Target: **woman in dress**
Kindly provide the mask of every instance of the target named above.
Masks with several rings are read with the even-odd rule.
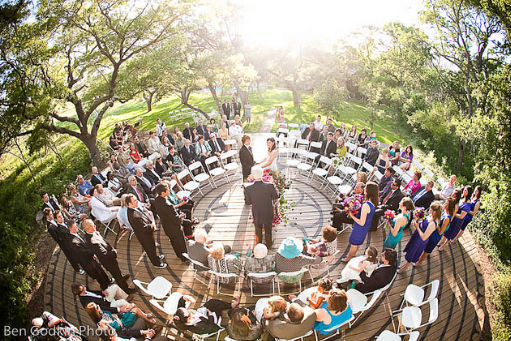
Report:
[[[221,127],[218,132],[218,136],[223,140],[225,141],[226,140],[229,138],[229,130],[228,130],[226,122],[222,122],[221,125]]]
[[[400,160],[402,163],[400,167],[403,171],[407,171],[410,167],[413,160],[413,147],[410,145],[408,145],[405,150],[401,153],[400,158]]]
[[[453,218],[451,225],[448,230],[444,233],[444,237],[446,240],[442,239],[443,243],[439,250],[443,251],[447,245],[447,240],[450,242],[453,242],[460,231],[462,226],[464,222],[465,217],[468,215],[472,208],[470,199],[473,191],[471,186],[467,185],[463,189],[461,198],[459,202],[459,206]]]
[[[395,217],[392,221],[387,224],[390,226],[389,232],[383,246],[384,250],[386,248],[395,249],[398,243],[401,241],[404,227],[407,226],[410,220],[410,216],[414,209],[414,205],[412,199],[406,197],[401,200],[399,207],[400,211],[401,209],[401,213]]]
[[[375,166],[376,164],[376,169],[382,174],[384,174],[386,168],[389,168],[391,165],[390,159],[388,153],[389,155],[389,150],[388,148],[384,148],[376,161]]]
[[[470,205],[471,203],[471,209],[465,217],[459,233],[458,234],[453,241],[457,241],[463,234],[467,226],[472,220],[475,214],[478,212],[480,205],[481,186],[476,186],[476,187],[473,194],[472,195]]]
[[[90,200],[90,198],[85,197],[80,194],[77,190],[75,184],[70,184],[72,185],[69,185],[70,198],[74,205],[76,210],[79,214],[88,214],[88,204]]]
[[[166,159],[168,166],[171,167],[171,168],[174,173],[178,173],[182,171],[185,167],[183,160],[181,158],[175,150],[174,146],[172,144],[169,148],[169,153]]]
[[[326,335],[330,333],[329,329],[350,320],[353,316],[353,311],[352,311],[348,296],[344,290],[335,289],[331,293],[324,304],[320,308],[315,310],[316,314],[316,321],[314,325],[314,330],[318,330],[320,334]]]
[[[198,133],[196,128],[194,127],[192,130],[191,136],[190,138],[192,143],[194,143],[198,142],[200,135]]]
[[[398,141],[394,141],[392,145],[390,146],[388,155],[391,163],[393,164],[391,165],[397,165],[398,162],[400,157],[400,152],[399,143]]]
[[[455,215],[457,214],[459,207],[459,203],[461,199],[462,193],[462,188],[456,188],[452,193],[450,197],[451,198],[453,198],[455,203],[455,207],[453,211],[453,215],[451,216],[451,220],[449,228],[450,230],[455,223],[456,223],[456,219]],[[448,231],[446,231],[438,244],[439,248],[439,251],[443,251],[443,250],[446,245],[448,240],[446,236],[447,232]]]
[[[245,119],[248,125],[249,124],[251,123],[252,112],[251,114],[251,106],[249,102],[247,102],[244,107],[244,113]]]
[[[367,148],[367,144],[369,143],[368,139],[366,142],[367,133],[366,128],[363,128],[357,138],[357,147]]]
[[[348,132],[346,126],[344,122],[342,122],[339,129],[340,137],[345,138],[346,138],[346,136]]]
[[[415,231],[404,249],[406,263],[402,265],[398,272],[401,273],[405,271],[410,265],[418,262],[426,246],[431,235],[437,228],[440,223],[442,212],[442,207],[439,201],[432,203],[430,207],[430,215],[423,220],[420,224],[416,220],[414,224]]]
[[[285,123],[284,112],[283,106],[280,106],[278,110],[277,121],[279,124],[284,123]]]
[[[156,323],[156,321],[151,313],[146,313],[142,312],[139,308],[133,305],[132,310],[125,312],[121,312],[114,314],[108,311],[103,311],[99,305],[90,301],[85,308],[87,313],[94,323],[98,323],[102,320],[108,321],[108,324],[116,330],[116,331],[129,329],[133,328],[137,318],[141,318],[150,325]]]
[[[64,195],[61,199],[61,205],[62,211],[67,221],[68,220],[72,220],[77,221],[79,217],[79,216],[72,201],[67,199]]]
[[[138,163],[141,159],[141,157],[138,151],[133,143],[132,142],[129,146],[130,152],[129,150],[129,155],[133,161],[134,162],[138,164]]]
[[[275,138],[271,137],[267,139],[268,156],[260,163],[260,165],[263,170],[265,169],[269,169],[273,171],[277,171],[278,170],[277,163],[277,155],[278,153]]]
[[[414,174],[414,175],[413,179],[409,181],[407,185],[403,189],[405,193],[406,193],[410,196],[412,196],[420,189],[422,185],[421,185],[420,181],[422,174],[419,170],[416,170]]]
[[[427,258],[438,244],[446,230],[448,229],[451,222],[455,207],[456,206],[455,199],[451,197],[449,197],[444,204],[444,213],[436,230],[432,233],[424,250],[417,264],[418,265]]]
[[[218,132],[218,125],[216,123],[215,119],[213,118],[210,119],[210,124],[209,124],[211,128],[211,132],[212,131],[216,133]]]
[[[357,126],[355,125],[353,125],[351,129],[347,135],[347,142],[356,143],[357,133]]]
[[[349,213],[349,217],[354,220],[353,228],[349,237],[350,247],[347,257],[342,259],[343,262],[348,262],[357,252],[359,248],[364,242],[367,234],[371,226],[375,208],[379,204],[378,185],[373,182],[366,183],[364,201],[361,208],[355,216]]]

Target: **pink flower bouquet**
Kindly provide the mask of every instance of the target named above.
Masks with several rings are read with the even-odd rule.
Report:
[[[389,223],[393,220],[395,216],[395,212],[391,210],[386,210],[384,214],[384,219]]]
[[[343,202],[343,207],[346,212],[346,213],[354,215],[360,210],[361,206],[361,202],[355,197],[347,197]]]

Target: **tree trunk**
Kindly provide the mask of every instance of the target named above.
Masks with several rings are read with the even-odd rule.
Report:
[[[213,84],[209,83],[208,82],[208,87],[215,102],[216,102],[218,110],[220,117],[222,114],[222,105],[221,101],[218,97],[215,86]]]
[[[147,90],[143,92],[143,97],[146,102],[147,106],[147,112],[151,112],[152,110],[152,105],[153,97],[156,92],[157,91],[151,91]]]
[[[197,107],[196,107],[192,105],[187,102],[185,103],[181,103],[185,106],[197,112],[198,112],[203,115],[205,119],[209,122],[210,118],[208,114],[202,110]]]
[[[262,103],[264,103],[264,100],[261,89],[260,88],[260,82],[258,81],[257,80],[256,84],[258,96]]]
[[[301,101],[301,97],[299,92],[294,86],[291,90],[293,95],[293,99],[294,107],[299,108],[300,108]]]
[[[466,142],[465,140],[461,139],[458,146],[458,159],[455,171],[458,172],[460,171],[462,166]]]
[[[88,134],[88,135],[84,137],[80,137],[80,140],[85,144],[89,151],[89,157],[93,165],[97,167],[99,169],[103,169],[107,166],[106,165],[105,161],[102,159],[100,150],[96,143],[97,139],[97,136],[95,136]]]

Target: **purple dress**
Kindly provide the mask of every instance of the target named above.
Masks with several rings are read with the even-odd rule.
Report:
[[[371,211],[367,215],[365,223],[363,226],[361,226],[355,222],[353,225],[353,228],[349,237],[349,243],[352,245],[361,245],[365,240],[367,234],[372,224],[372,220],[375,209],[374,205],[369,201],[366,202],[369,206]],[[361,208],[355,217],[360,218],[361,213],[362,209]]]
[[[413,234],[403,251],[405,254],[405,259],[410,263],[416,263],[419,259],[423,252],[429,240],[429,238],[423,241],[416,229]],[[419,227],[424,234],[428,226],[429,222],[426,217],[419,226]],[[436,220],[435,223],[436,226]]]
[[[470,222],[472,221],[473,217],[474,216],[469,213],[467,213],[461,226],[461,230],[465,230],[465,229]],[[479,199],[474,200],[476,201],[470,203],[470,211],[473,211],[476,205],[479,201]]]
[[[445,237],[450,240],[453,240],[458,234],[464,221],[464,219],[460,219],[455,217],[453,217],[451,224],[449,228],[444,234]],[[466,211],[467,213],[465,217],[470,214],[469,213],[471,210],[471,202],[465,202],[459,206],[457,213],[458,214],[462,213],[462,211]]]

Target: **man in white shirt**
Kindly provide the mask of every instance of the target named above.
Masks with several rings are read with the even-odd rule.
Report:
[[[445,184],[439,196],[441,200],[447,200],[447,198],[451,196],[454,191],[455,187],[456,175],[452,175],[450,178],[450,179],[449,183]]]
[[[91,208],[91,212],[97,220],[103,223],[107,223],[116,218],[118,209],[121,208],[116,206],[112,207],[107,207],[104,203],[99,200],[98,196],[99,194],[95,187],[91,189],[92,196],[90,202],[89,201]]]
[[[115,206],[119,206],[120,204],[120,198],[117,198],[112,191],[108,188],[104,188],[102,184],[99,184],[95,186],[95,190],[97,193],[97,198],[108,207]]]
[[[323,125],[321,121],[321,115],[318,115],[316,121],[314,121],[314,126],[316,130],[321,132],[323,128]]]
[[[241,138],[243,134],[243,129],[241,126],[241,125],[236,124],[235,121],[231,121],[231,124],[229,128],[229,135],[234,138],[237,142],[238,145],[241,145]]]
[[[156,129],[158,137],[161,137],[163,133],[163,131],[166,131],[166,126],[164,122],[163,123],[159,117],[156,122],[157,122],[156,127]]]

